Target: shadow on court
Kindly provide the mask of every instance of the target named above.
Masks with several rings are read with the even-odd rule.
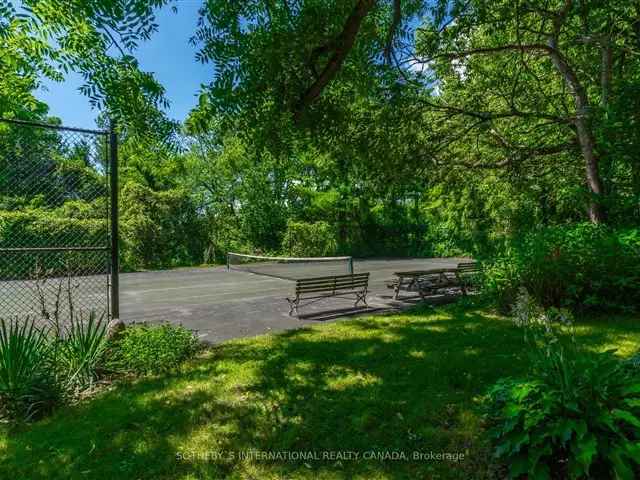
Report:
[[[392,291],[386,287],[386,281],[391,280],[395,271],[455,267],[461,258],[444,258],[423,259],[392,259],[354,260],[354,272],[371,272],[368,302],[370,308],[355,308],[349,299],[329,298],[300,309],[298,317],[290,316],[286,297],[291,296],[295,285],[293,281],[233,270],[227,271],[225,267],[193,268],[121,274],[121,318],[127,322],[172,322],[196,330],[202,339],[215,344],[228,339],[296,328],[320,321],[331,321],[348,316],[366,314],[410,305],[416,302],[415,298],[393,299]]]

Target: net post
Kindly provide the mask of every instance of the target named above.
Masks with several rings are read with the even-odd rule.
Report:
[[[114,123],[112,123],[109,130],[110,170],[110,210],[111,216],[110,221],[111,233],[111,266],[110,270],[111,276],[111,317],[115,319],[119,319],[119,237],[118,224],[119,220],[118,201],[118,140]]]
[[[226,258],[226,267],[227,271],[230,271],[230,257],[229,253],[227,253]]]
[[[353,257],[350,256],[348,262],[348,268],[349,274],[353,274],[354,273],[353,266]]]

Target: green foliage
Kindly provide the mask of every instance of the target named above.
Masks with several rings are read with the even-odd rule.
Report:
[[[97,137],[92,139],[76,137],[72,142],[70,137],[54,129],[34,128],[0,122],[0,191],[6,194],[22,197],[34,207],[57,207],[65,200],[77,199],[92,202],[106,194],[106,184],[104,170],[106,148],[104,142],[104,138]],[[60,123],[52,119],[49,123],[56,125]],[[35,203],[37,197],[41,202]]]
[[[491,405],[490,421],[495,425],[492,432],[496,445],[496,456],[510,465],[510,476],[517,478],[526,474],[532,479],[554,478],[554,475],[572,478],[609,478],[630,479],[637,478],[633,466],[639,455],[637,431],[640,427],[640,411],[637,406],[640,399],[635,391],[640,390],[640,379],[623,376],[617,360],[605,355],[594,359],[577,363],[576,368],[586,369],[576,372],[575,400],[565,405],[559,391],[546,383],[533,380],[502,380],[490,390]]]
[[[316,222],[312,223],[289,221],[287,224],[287,229],[283,241],[282,250],[291,256],[330,256],[335,255],[337,250],[336,233],[330,224],[326,222]]]
[[[32,92],[42,84],[43,79],[62,81],[65,74],[75,70],[86,80],[80,90],[88,96],[92,105],[109,114],[110,118],[118,121],[122,130],[137,136],[142,133],[166,138],[176,127],[160,109],[167,106],[163,88],[150,73],[141,71],[137,61],[132,55],[140,42],[148,40],[157,29],[154,11],[170,2],[163,0],[114,0],[95,2],[72,0],[63,2],[46,0],[26,0],[16,4],[0,2],[3,7],[0,12],[0,48],[3,53],[3,60],[0,64],[0,115],[23,117],[46,112],[46,107],[35,99]]]
[[[198,264],[203,262],[206,240],[206,229],[203,219],[199,216],[189,193],[182,189],[155,191],[148,187],[131,182],[124,185],[121,192],[122,211],[120,224],[122,243],[122,269],[140,269]]]
[[[494,442],[496,456],[509,465],[510,477],[517,478],[526,475],[531,479],[566,478],[603,478],[634,479],[640,471],[640,371],[626,368],[625,363],[614,355],[614,350],[598,353],[594,353],[579,347],[571,329],[572,322],[566,312],[556,310],[544,311],[526,294],[521,294],[515,312],[516,322],[523,327],[532,358],[533,370],[527,379],[502,379],[491,388],[488,395],[488,419],[491,427],[490,434]]]
[[[66,215],[70,213],[69,208],[64,208],[59,210],[35,209],[29,209],[18,211],[12,211],[0,212],[0,242],[8,246],[10,242],[19,238],[23,245],[42,246],[45,238],[52,244],[61,244],[62,239],[76,238],[87,239],[89,245],[93,245],[106,235],[106,219],[103,211],[101,219],[94,218],[76,218]]]
[[[59,400],[59,393],[54,383],[54,378],[48,368],[49,345],[47,341],[46,332],[36,326],[33,320],[28,318],[22,322],[16,319],[6,320],[0,318],[0,416],[16,419],[29,419],[40,416],[52,408]]]
[[[227,251],[278,251],[281,247],[289,212],[287,206],[290,185],[297,162],[288,163],[268,153],[261,155],[246,142],[235,136],[221,138],[214,132],[206,134],[195,133],[193,137],[194,143],[185,160],[184,188],[191,193],[198,210],[205,219],[206,226],[201,230],[207,237],[206,255],[208,260],[224,261]]]
[[[110,359],[108,363],[111,368],[121,371],[142,374],[165,372],[175,368],[182,362],[190,358],[196,353],[199,344],[196,336],[193,332],[182,327],[169,324],[155,325],[138,324],[127,327],[115,341],[110,350]]]
[[[70,389],[81,390],[91,385],[98,375],[99,368],[107,348],[107,322],[97,316],[95,312],[91,312],[86,320],[81,314],[71,319],[69,325],[66,329],[65,335],[58,346],[57,359],[60,363],[60,367],[64,370],[65,381]]]
[[[262,141],[277,143],[277,136],[287,125],[291,113],[300,103],[303,94],[323,70],[337,49],[336,40],[357,3],[332,0],[310,0],[291,5],[287,2],[272,3],[262,0],[252,0],[240,3],[215,0],[206,4],[202,10],[200,23],[193,40],[200,48],[196,56],[199,61],[213,64],[216,71],[215,80],[203,92],[195,120],[202,123],[215,115],[234,122],[239,111],[243,113],[244,120],[260,129]],[[375,2],[357,2],[372,7],[360,26],[358,39],[349,58],[350,66],[342,75],[342,79],[358,88],[366,89],[368,79],[362,72],[372,73],[380,71],[380,46],[385,44],[392,22],[392,2],[388,0]],[[403,12],[408,18],[425,9],[423,0],[409,0],[404,2]],[[315,112],[320,119],[323,113],[333,114],[340,109],[336,103],[329,101]],[[396,28],[408,37],[406,22]]]
[[[524,287],[537,301],[546,306],[567,306],[575,308],[636,309],[640,304],[640,231],[636,229],[614,229],[585,223],[572,225],[543,228],[520,236],[508,244],[502,253],[485,265],[485,291],[496,299],[503,309],[509,308],[513,303],[520,288]]]
[[[72,401],[92,386],[109,371],[141,374],[163,372],[172,369],[195,354],[199,347],[198,339],[194,333],[180,326],[164,325],[157,326],[135,325],[124,330],[120,335],[108,340],[106,321],[91,311],[87,318],[81,313],[71,313],[69,321],[63,321],[62,316],[52,312],[38,325],[31,319],[0,320],[0,416],[11,421],[30,420],[44,415],[60,403]]]
[[[99,123],[105,127],[109,116],[121,121],[122,266],[129,270],[221,262],[229,250],[303,255],[348,254],[359,256],[488,256],[503,251],[488,268],[487,287],[503,306],[510,304],[522,284],[546,305],[625,307],[637,304],[637,234],[590,234],[587,227],[547,227],[581,222],[593,197],[585,186],[585,164],[576,133],[577,108],[567,81],[550,60],[548,44],[551,12],[563,20],[557,46],[585,92],[607,209],[612,227],[636,225],[639,218],[638,118],[637,5],[627,0],[609,4],[589,1],[560,13],[558,5],[539,6],[506,1],[323,1],[288,2],[212,0],[204,3],[192,42],[199,48],[198,60],[215,66],[211,83],[203,87],[198,107],[189,115],[180,151],[173,135],[176,126],[163,115],[164,90],[151,75],[140,70],[133,54],[156,30],[154,12],[171,2],[160,0],[102,2],[34,0],[3,8],[0,23],[0,114],[42,120],[47,110],[32,94],[45,78],[61,80],[68,69],[80,72],[87,81],[82,90],[102,112]],[[14,197],[0,197],[0,247],[12,236],[21,236],[35,244],[74,235],[103,236],[104,225],[97,200],[104,192],[103,169],[87,164],[87,144],[69,150],[56,133],[27,131],[4,136],[0,149],[0,192],[11,184]],[[303,98],[325,70],[335,64],[340,44],[348,53],[313,100]],[[343,36],[357,5],[369,6],[348,49]],[[610,46],[615,67],[608,89],[603,83],[603,46]],[[30,262],[29,268],[63,273],[68,259],[52,264]],[[566,33],[579,29],[587,33],[588,43]],[[48,190],[66,202],[48,203]],[[526,55],[512,45],[529,42]]]
[[[601,195],[612,225],[637,224],[640,180],[637,158],[637,101],[638,77],[635,59],[623,69],[611,69],[611,85],[603,85],[602,56],[606,42],[583,42],[568,33],[581,28],[589,38],[608,39],[614,64],[638,48],[633,20],[638,14],[637,5],[630,1],[573,3],[561,12],[559,5],[533,5],[503,1],[402,2],[397,13],[389,1],[374,2],[358,29],[357,39],[335,75],[300,116],[300,101],[332,57],[353,7],[367,2],[304,2],[294,7],[257,0],[238,6],[220,0],[207,3],[194,42],[200,46],[199,59],[216,66],[215,81],[203,91],[199,107],[192,114],[188,123],[216,136],[236,135],[245,142],[245,150],[261,162],[266,151],[293,166],[283,176],[275,167],[265,178],[288,197],[284,213],[256,218],[253,202],[243,195],[226,197],[241,210],[234,220],[242,237],[255,224],[281,236],[287,221],[328,222],[337,232],[338,251],[362,255],[436,255],[492,253],[506,239],[538,227],[584,220],[587,206]],[[598,153],[604,194],[589,193],[584,177],[585,163],[575,128],[577,104],[566,76],[556,67],[544,45],[553,34],[548,15],[559,18],[557,48],[585,95],[591,117],[588,127]],[[395,69],[388,69],[382,60],[395,40],[407,46]],[[273,250],[273,241],[255,237],[241,241],[253,249]],[[231,184],[254,166],[249,164],[227,182]],[[212,195],[228,193],[223,184]],[[414,33],[415,15],[422,23]],[[525,56],[516,45],[527,44]],[[245,224],[243,210],[252,216]]]
[[[179,189],[156,191],[138,184],[127,184],[122,190],[121,241],[122,268],[127,270],[202,264],[207,243],[206,219],[199,216],[189,193]],[[10,210],[0,210],[0,247],[62,245],[79,238],[85,246],[103,245],[107,236],[107,222],[104,198],[90,203],[80,200],[70,200],[56,208],[28,207],[17,209],[15,203]],[[18,264],[3,263],[1,274],[5,278],[24,278],[32,275],[39,270],[54,275],[66,275],[71,264],[76,274],[91,273],[102,270],[101,259],[93,256],[69,252],[63,255],[50,256],[27,256]]]
[[[74,201],[65,204],[58,209],[30,208],[19,210],[0,211],[0,247],[11,247],[20,246],[41,247],[51,245],[64,245],[71,239],[81,239],[86,242],[83,246],[103,245],[107,234],[107,223],[104,210],[100,210],[100,205]],[[103,269],[100,258],[73,252],[68,252],[63,255],[25,256],[18,262],[11,264],[4,261],[0,276],[13,279],[31,278],[38,272],[47,272],[52,275],[67,275],[72,264],[75,274],[90,274]]]
[[[5,320],[0,317],[0,416],[5,417],[12,421],[29,420],[45,415],[58,404],[72,399],[92,385],[98,377],[107,347],[107,323],[92,311],[87,318],[80,314],[72,314],[68,323],[62,322],[58,315],[50,315],[38,324],[30,318]]]
[[[491,310],[455,307],[451,308],[424,308],[392,314],[316,324],[302,330],[234,340],[216,346],[181,367],[178,372],[131,382],[121,381],[99,396],[76,407],[62,409],[48,420],[11,433],[0,428],[0,445],[4,445],[2,471],[6,478],[58,480],[86,476],[97,479],[130,478],[176,478],[176,473],[185,478],[290,479],[301,480],[388,479],[491,480],[502,479],[506,476],[493,457],[476,399],[502,376],[522,376],[528,369],[520,330]],[[258,458],[234,459],[212,456],[206,461],[188,461],[186,453],[202,451],[203,444],[236,451],[248,448],[296,451],[312,447],[317,451],[339,448],[357,452],[374,451],[410,452],[452,452],[461,461],[362,461],[300,461],[266,462]],[[629,355],[640,341],[640,323],[637,315],[621,315],[604,322],[598,317],[580,319],[580,342],[595,352],[619,344],[625,349],[619,353]],[[127,445],[126,463],[122,458],[122,445]],[[177,449],[185,460],[176,461]],[[597,480],[607,477],[592,475]]]

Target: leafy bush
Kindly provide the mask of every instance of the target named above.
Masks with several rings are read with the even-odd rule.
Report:
[[[203,262],[207,241],[207,231],[205,223],[188,191],[181,189],[173,189],[165,191],[155,191],[145,186],[130,182],[124,184],[121,192],[123,208],[121,214],[120,228],[122,243],[122,269],[131,270],[199,264]]]
[[[207,243],[208,231],[207,225],[186,191],[177,189],[159,192],[138,185],[126,184],[123,188],[121,225],[122,249],[122,269],[129,270],[199,264],[203,262]],[[89,202],[84,200],[68,200],[55,207],[37,204],[38,197],[34,197],[29,204],[21,204],[21,198],[3,196],[0,200],[0,247],[27,246],[38,247],[55,244],[67,244],[70,239],[74,239],[86,246],[103,246],[107,236],[106,202],[103,198]],[[68,271],[67,264],[73,264],[75,274],[91,274],[103,268],[104,260],[99,256],[70,252],[63,255],[29,255],[11,265],[2,266],[0,278],[11,279],[28,279],[38,267],[52,275],[65,275]],[[3,206],[16,208],[4,210]]]
[[[501,379],[488,393],[488,417],[497,457],[509,464],[511,476],[515,478],[525,475],[532,479],[588,477],[629,479],[638,478],[640,459],[640,374],[615,357],[614,351],[594,354],[579,349],[572,332],[572,323],[566,310],[540,310],[528,294],[520,295],[516,310],[516,321],[524,327],[525,337],[530,348],[534,368],[531,377],[523,379]]]
[[[17,211],[0,211],[0,247],[13,247],[18,240],[20,246],[40,247],[45,245],[66,244],[70,238],[81,239],[87,245],[102,245],[107,234],[107,222],[104,216],[104,207],[100,217],[94,218],[79,217],[75,218],[70,216],[70,207],[63,206],[57,209],[36,208]],[[75,274],[92,274],[102,267],[104,261],[91,255],[70,252],[64,255],[24,255],[20,262],[6,263],[0,272],[0,278],[9,279],[17,279],[30,278],[37,269],[43,269],[51,275],[65,275],[68,271],[68,264],[73,264]],[[91,205],[87,204],[87,208],[92,209]]]
[[[282,247],[283,251],[292,256],[308,257],[317,256],[328,256],[335,255],[337,248],[336,234],[335,230],[329,223],[322,221],[309,223],[307,222],[298,222],[290,220],[287,224],[287,229],[283,241]]]
[[[494,298],[504,312],[514,303],[518,290],[523,287],[540,303],[545,306],[609,309],[637,309],[640,304],[640,229],[616,230],[590,224],[575,224],[577,225],[550,227],[532,232],[510,243],[504,253],[485,265],[485,291]]]
[[[54,378],[48,368],[49,346],[47,342],[46,332],[36,327],[34,321],[27,319],[21,322],[16,319],[6,320],[0,318],[0,416],[16,419],[28,419],[38,416],[51,408],[59,399],[59,393],[54,383]]]
[[[111,349],[109,366],[115,370],[141,374],[152,373],[157,373],[170,370],[183,361],[193,356],[197,350],[199,345],[197,337],[193,332],[182,327],[169,324],[156,325],[138,324],[126,328],[115,342]]]

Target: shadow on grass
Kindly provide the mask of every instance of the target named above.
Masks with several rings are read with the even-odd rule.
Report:
[[[487,478],[492,473],[475,399],[500,377],[521,374],[527,369],[520,332],[507,321],[480,311],[451,307],[444,310],[417,310],[400,315],[362,318],[222,344],[174,374],[123,385],[83,405],[64,409],[53,417],[0,440],[0,470],[2,478],[256,478]],[[250,450],[281,452],[359,451],[359,460],[239,460],[238,453]],[[413,451],[462,453],[466,456],[462,462],[412,460]],[[364,452],[404,452],[408,460],[362,460]]]
[[[319,322],[333,320],[345,317],[360,316],[374,313],[383,309],[382,308],[378,308],[366,306],[361,306],[357,307],[352,307],[329,309],[316,312],[304,313],[298,314],[297,317],[300,320],[306,320]]]

